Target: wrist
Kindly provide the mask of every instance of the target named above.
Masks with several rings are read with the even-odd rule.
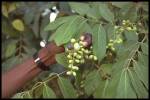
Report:
[[[50,43],[45,46],[45,47],[40,50],[38,56],[39,54],[39,58],[41,58],[41,60],[46,66],[56,63],[55,56],[57,53],[65,52],[63,51],[65,50],[64,47],[60,46],[55,46],[57,45],[53,42],[50,42]]]

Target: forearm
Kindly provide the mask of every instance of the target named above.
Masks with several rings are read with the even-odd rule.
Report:
[[[26,61],[22,64],[17,66],[5,73],[2,77],[2,97],[9,97],[11,96],[18,91],[24,86],[26,82],[30,80],[40,73],[42,70],[38,68],[34,62],[34,61],[32,58]]]
[[[21,64],[17,65],[18,66],[12,67],[14,68],[10,70],[2,75],[2,97],[5,98],[10,97],[21,89],[27,82],[31,80],[41,72],[43,71],[38,67],[37,68],[37,64],[35,63],[33,58],[31,58],[27,60]],[[51,43],[49,46],[49,47],[51,46],[53,47],[49,50],[48,50],[45,48],[41,49],[39,52],[39,58],[40,56],[42,63],[43,61],[46,65],[50,65],[55,63],[56,62],[55,59],[55,55],[56,51],[60,51],[61,52],[64,50],[61,48],[56,48],[56,46],[53,46],[55,45]],[[53,51],[54,49],[55,51]]]

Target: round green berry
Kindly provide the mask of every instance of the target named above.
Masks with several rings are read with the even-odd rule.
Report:
[[[72,72],[73,76],[76,76],[76,72]]]
[[[76,41],[73,37],[71,40],[71,43],[75,43]]]
[[[71,55],[67,55],[67,58],[71,59],[72,58]]]
[[[89,50],[87,48],[85,51],[84,49],[84,53],[89,54]]]
[[[80,48],[80,47],[79,43],[75,43],[74,45],[74,49],[77,50],[81,49]]]
[[[66,71],[68,72],[65,74],[70,75],[73,73],[71,71]]]
[[[71,67],[74,65],[70,64],[68,66],[69,68],[73,68]]]
[[[83,56],[77,55],[76,58],[81,59],[82,57]]]
[[[113,43],[108,43],[108,46],[113,46]]]
[[[79,69],[77,66],[73,66],[72,69],[76,70],[80,70]]]
[[[83,52],[81,51],[77,51],[78,53],[83,54]]]
[[[114,51],[115,51],[115,48],[113,47],[110,48]]]
[[[95,56],[92,58],[96,61],[97,61],[97,57]]]
[[[127,27],[127,30],[130,31],[133,29],[131,27]]]
[[[69,63],[73,63],[73,60],[69,60]]]
[[[79,63],[81,62],[77,59],[75,59],[76,64],[77,63]]]
[[[73,56],[77,56],[77,53],[75,52],[74,51]]]
[[[94,55],[90,55],[89,58],[89,59],[93,59]]]

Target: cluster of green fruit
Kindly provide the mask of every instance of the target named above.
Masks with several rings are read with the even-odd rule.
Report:
[[[92,46],[87,47],[87,45],[88,43],[84,41],[85,37],[83,36],[81,36],[79,40],[77,40],[73,38],[72,38],[70,42],[67,46],[66,50],[68,62],[70,64],[68,65],[69,71],[65,74],[70,75],[76,76],[76,71],[80,69],[79,68],[78,65],[81,64],[85,63],[86,59],[88,59],[96,61],[97,59],[98,58],[94,55],[93,54],[92,50]]]
[[[117,42],[118,44],[123,42],[122,38],[121,37],[121,33],[123,33],[125,31],[137,31],[136,25],[133,23],[132,23],[128,20],[124,20],[123,19],[122,24],[121,26],[117,26],[113,27],[115,28],[115,32],[116,36],[115,34],[115,39],[110,39],[108,45],[105,47],[110,49],[114,51],[115,51],[115,50],[114,46]]]
[[[112,51],[116,51],[115,50],[114,46],[117,42],[118,44],[123,42],[123,40],[119,37],[114,40],[110,39],[108,45],[107,44],[106,48],[110,48]]]
[[[136,31],[137,30],[136,25],[128,20],[124,20],[123,19],[122,24],[121,26],[116,26],[114,27],[116,31],[116,33],[121,33],[125,31],[125,30],[130,31]]]

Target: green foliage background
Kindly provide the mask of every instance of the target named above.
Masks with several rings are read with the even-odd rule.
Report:
[[[42,39],[49,41],[54,40],[57,45],[64,45],[69,42],[72,37],[77,38],[84,32],[92,33],[93,43],[93,50],[99,61],[95,63],[90,61],[84,64],[80,65],[80,69],[77,73],[77,77],[67,76],[65,73],[67,69],[67,65],[66,58],[63,54],[58,54],[56,57],[58,64],[53,65],[52,69],[50,71],[42,73],[22,88],[22,92],[15,94],[12,98],[148,98],[148,93],[149,89],[148,84],[148,42],[148,28],[149,24],[148,15],[148,2],[85,2],[83,3],[75,2],[11,2],[3,2],[2,5],[2,71],[4,72],[12,67],[17,64],[22,63],[22,61],[33,55],[36,50],[37,52],[40,48],[39,43]],[[123,32],[122,36],[123,38],[123,43],[115,45],[115,51],[112,51],[105,48],[108,42],[113,36],[114,26],[122,24],[122,20],[129,20],[137,25],[137,32]],[[45,8],[52,8],[50,7],[55,6],[59,7],[60,12],[55,21],[49,24],[49,14],[43,17],[41,15]],[[18,21],[15,24],[15,20],[20,20]],[[72,12],[73,9],[75,13]]]

